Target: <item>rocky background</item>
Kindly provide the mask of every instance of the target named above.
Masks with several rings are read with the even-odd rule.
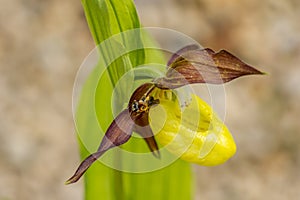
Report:
[[[184,33],[192,37],[205,47],[209,47],[215,50],[226,49],[249,63],[268,73],[268,76],[242,78],[226,85],[226,123],[234,136],[238,147],[237,154],[226,164],[212,168],[193,166],[196,173],[196,199],[214,200],[218,199],[227,200],[258,200],[262,199],[285,200],[300,199],[300,108],[299,104],[300,90],[300,0],[246,0],[242,1],[236,0],[163,0],[135,0],[143,25],[170,28]],[[63,184],[66,178],[70,176],[79,159],[72,115],[72,89],[76,72],[86,55],[95,47],[88,29],[80,1],[64,0],[41,1],[33,0],[1,0],[0,15],[0,179],[0,200],[43,200],[64,199],[81,200],[83,195],[83,183],[75,184],[70,187]]]

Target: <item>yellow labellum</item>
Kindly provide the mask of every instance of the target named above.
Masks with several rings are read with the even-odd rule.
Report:
[[[157,92],[154,97],[160,99],[160,104],[157,106],[150,109],[150,125],[154,133],[157,140],[169,151],[184,160],[206,166],[212,166],[222,164],[235,154],[236,150],[236,146],[231,134],[227,128],[214,112],[209,105],[193,93],[191,101],[185,108],[181,109],[176,96],[170,91],[166,92]]]

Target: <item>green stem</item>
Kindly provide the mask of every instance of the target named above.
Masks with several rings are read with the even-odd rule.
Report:
[[[116,200],[121,200],[125,199],[125,195],[123,181],[123,176],[122,171],[115,169],[114,171],[113,169],[114,184],[116,188],[115,197]],[[120,151],[116,151],[116,153],[114,155],[114,163],[117,168],[118,166],[118,169],[121,169],[122,165],[121,160],[122,162],[122,152]]]

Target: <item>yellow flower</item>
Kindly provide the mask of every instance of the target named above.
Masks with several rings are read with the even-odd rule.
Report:
[[[233,156],[236,151],[236,145],[229,131],[222,121],[221,121],[208,104],[193,93],[191,102],[182,110],[176,97],[174,101],[174,93],[170,95],[159,95],[160,104],[157,106],[150,109],[150,125],[159,143],[172,153],[184,160],[189,162],[196,163],[201,165],[210,166],[218,165],[223,163]]]

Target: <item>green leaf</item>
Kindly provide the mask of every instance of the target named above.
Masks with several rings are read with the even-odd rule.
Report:
[[[126,34],[126,31],[141,27],[133,1],[129,0],[118,1],[116,0],[81,0],[89,27],[96,44],[102,44],[99,46],[100,58],[98,64],[89,76],[83,87],[77,108],[76,117],[76,122],[81,158],[84,159],[90,154],[96,151],[105,132],[110,124],[113,120],[112,102],[114,111],[120,111],[133,89],[131,86],[138,83],[134,78],[132,74],[128,74],[128,83],[117,88],[115,98],[112,97],[115,87],[122,76],[133,68],[148,62],[166,63],[161,52],[153,50],[147,50],[143,49],[143,45],[152,44],[156,44],[146,32],[138,30],[133,33],[134,37],[130,34]],[[179,160],[170,165],[157,171],[136,174],[117,170],[105,165],[100,162],[96,162],[89,168],[84,176],[85,184],[85,200],[101,199],[108,200],[116,200],[155,199],[159,200],[178,199],[192,199],[192,176],[190,165],[183,161]],[[145,162],[141,159],[129,159],[119,151],[110,150],[107,155],[105,154],[103,160],[108,159],[116,166],[120,168],[130,165],[142,167],[148,165],[152,160]],[[149,152],[147,145],[141,138],[132,138],[125,144],[123,148],[134,152]],[[167,159],[167,155],[163,154],[161,159]],[[125,33],[120,35],[114,36],[114,35],[125,31]],[[151,157],[156,162],[161,162]]]

